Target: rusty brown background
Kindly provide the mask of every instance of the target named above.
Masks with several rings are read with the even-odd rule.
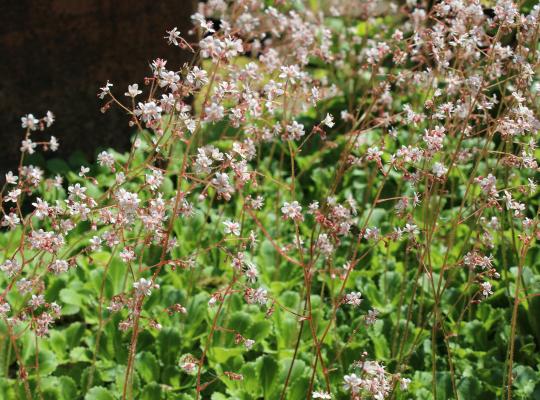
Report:
[[[142,87],[144,77],[149,75],[149,64],[157,57],[166,58],[171,69],[190,59],[190,55],[168,45],[164,38],[165,31],[175,26],[185,35],[190,28],[190,17],[196,8],[194,0],[1,0],[0,5],[0,171],[15,167],[18,161],[20,142],[24,132],[20,125],[20,117],[28,112],[40,119],[50,109],[56,116],[57,122],[41,136],[55,135],[60,140],[60,156],[66,158],[76,150],[83,150],[90,160],[98,147],[128,148],[130,132],[126,115],[117,108],[102,115],[100,109],[102,102],[96,97],[99,89],[108,79],[114,84],[113,91],[123,98],[128,84],[137,82]],[[36,132],[34,141],[40,137]]]

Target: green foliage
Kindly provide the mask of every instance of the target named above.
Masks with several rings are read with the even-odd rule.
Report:
[[[361,117],[351,125],[340,119],[325,141],[317,134],[302,144],[291,141],[256,142],[257,170],[245,185],[266,201],[260,210],[249,209],[242,191],[223,202],[213,187],[188,168],[189,179],[178,179],[183,160],[197,156],[187,152],[184,140],[167,141],[159,153],[152,147],[157,136],[142,130],[140,146],[129,155],[110,151],[118,165],[129,163],[141,175],[130,176],[121,187],[139,195],[143,207],[156,198],[143,177],[149,168],[166,164],[159,197],[180,208],[182,197],[199,199],[191,217],[177,217],[162,235],[177,240],[167,253],[151,234],[145,237],[140,219],[122,231],[121,245],[108,243],[95,250],[89,246],[91,238],[106,231],[91,218],[81,218],[65,237],[62,257],[73,262],[68,273],[43,275],[45,301],[61,303],[61,314],[45,337],[38,337],[33,329],[0,318],[0,399],[25,399],[30,391],[45,399],[117,400],[125,397],[147,400],[215,400],[306,399],[308,391],[331,388],[333,399],[351,398],[343,386],[344,375],[369,373],[360,369],[373,359],[392,374],[391,399],[492,399],[506,397],[509,344],[514,343],[512,387],[514,399],[540,399],[540,295],[540,249],[534,243],[526,252],[513,213],[497,203],[486,210],[476,204],[483,191],[469,177],[501,168],[505,175],[504,187],[517,187],[525,197],[527,172],[517,172],[503,164],[509,159],[497,159],[494,166],[478,156],[479,148],[506,155],[505,143],[474,131],[467,137],[460,128],[445,138],[444,145],[457,151],[436,156],[464,156],[443,180],[432,179],[432,171],[426,165],[383,169],[399,149],[431,126],[426,122],[397,129],[391,139],[379,122],[383,108],[371,116],[380,77],[346,62],[340,69],[317,60],[309,60],[309,67],[319,80],[335,79],[341,93],[297,117],[307,132],[318,132],[325,112],[355,111]],[[67,199],[67,185],[83,184],[89,197],[103,201],[99,209],[105,213],[119,176],[103,166],[94,165],[87,179],[76,173],[87,162],[81,154],[73,154],[68,160],[32,158],[31,162],[44,166],[50,176],[61,174],[67,182],[53,189],[44,182],[21,206],[28,207],[38,196],[51,204]],[[399,18],[379,17],[355,23],[348,30],[345,18],[328,17],[326,24],[350,38],[332,44],[347,55],[384,28],[401,26]],[[484,239],[483,234],[492,234],[493,262],[502,279],[493,284],[493,295],[483,299],[472,269],[465,266],[464,255]],[[196,140],[228,152],[242,130],[222,121],[215,124],[202,124]],[[266,302],[246,301],[255,286],[230,264],[239,252],[258,268],[257,285],[269,294]],[[300,225],[284,219],[280,207],[292,198],[305,207],[317,200],[328,214],[306,213]],[[350,203],[350,236],[330,231],[329,205]],[[413,104],[420,110],[433,97],[431,85],[426,91],[406,91],[389,100],[402,115],[402,104]],[[26,245],[21,228],[0,232],[4,260]],[[36,277],[39,265],[49,266],[54,256],[30,249],[26,255],[25,277]],[[30,295],[14,289],[5,296],[13,310],[31,319],[35,310],[27,306]],[[140,277],[155,278],[156,287],[144,294],[134,330],[135,285]],[[424,198],[402,216],[396,214],[396,203],[400,198],[415,199],[411,181],[417,179]],[[223,221],[236,218],[241,222],[241,239],[223,235]],[[379,166],[362,158],[370,145],[385,147]],[[400,240],[393,239],[394,228],[414,222],[420,230]],[[317,238],[328,231],[333,246],[329,255],[319,252]],[[488,232],[479,216],[498,216],[501,226]],[[527,198],[525,214],[537,217],[538,196]],[[125,243],[131,243],[137,260],[125,262],[120,253]],[[27,227],[51,229],[50,223],[31,215]],[[353,307],[344,295],[362,292],[362,302]],[[357,122],[371,119],[374,125],[356,132]],[[366,238],[367,228],[381,231],[377,241]],[[408,391],[400,389],[399,377],[411,379]],[[0,287],[11,285],[10,277],[1,273]],[[193,100],[196,110],[206,106],[200,95]],[[245,66],[251,59],[241,56],[233,62]],[[159,133],[166,139],[175,134],[171,128]],[[194,189],[201,179],[205,186],[203,194]],[[346,154],[362,166],[352,169]],[[405,64],[398,72],[417,69]],[[125,306],[113,313],[117,301]],[[533,2],[525,1],[522,8],[531,8]],[[253,230],[254,240],[244,240]]]

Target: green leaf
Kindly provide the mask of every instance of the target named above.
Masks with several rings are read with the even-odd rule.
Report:
[[[261,396],[262,392],[261,391],[261,386],[259,385],[258,378],[257,366],[255,362],[251,362],[245,364],[240,371],[244,378],[243,380],[244,390],[248,393],[257,398]]]
[[[143,380],[148,383],[159,380],[160,373],[160,369],[158,361],[156,357],[152,353],[145,351],[137,356],[135,368],[140,375]]]
[[[258,359],[259,365],[260,382],[263,389],[263,394],[266,399],[270,398],[271,394],[274,389],[276,381],[279,371],[279,365],[274,357],[268,356],[263,356]]]
[[[73,289],[65,288],[60,291],[60,300],[64,303],[64,307],[62,309],[62,314],[67,315],[72,315],[78,313],[83,303],[83,296],[78,292]]]
[[[46,164],[47,168],[47,170],[53,174],[60,174],[62,175],[67,173],[70,169],[69,165],[63,160],[58,158],[53,158],[55,159],[48,160]]]
[[[160,331],[157,342],[158,342],[158,353],[160,361],[165,365],[176,364],[176,360],[180,352],[181,346],[181,338],[179,333],[176,329],[170,328],[165,328]]]
[[[52,351],[40,348],[38,354],[39,372],[40,376],[44,376],[49,375],[54,372],[58,364],[57,359],[55,355]],[[25,360],[26,363],[30,363],[34,364],[35,358],[35,351]]]
[[[266,320],[261,320],[263,321],[258,321],[253,324],[247,331],[247,337],[258,342],[259,342],[266,338],[270,333],[272,325],[271,325],[270,321]]]
[[[289,377],[290,382],[293,382],[301,377],[306,369],[306,363],[302,360],[296,359],[293,365],[291,372],[290,379]],[[281,370],[280,381],[285,382],[287,375],[289,371],[292,359],[287,359],[282,362],[283,367]]]
[[[59,379],[60,390],[62,394],[62,398],[66,400],[72,400],[76,398],[77,398],[77,386],[75,382],[71,377],[67,376],[61,376]]]
[[[106,388],[98,386],[97,386],[90,389],[84,398],[86,400],[114,400],[114,398],[110,392]]]
[[[242,354],[246,350],[242,347],[238,346],[239,347],[211,347],[208,351],[208,359],[221,364],[227,362],[231,358]]]
[[[67,343],[69,348],[72,348],[80,345],[81,340],[84,334],[85,328],[83,324],[79,322],[73,322],[65,331],[65,335]]]
[[[306,392],[308,391],[309,383],[309,377],[302,377],[292,382],[289,388],[289,393],[286,399],[293,400],[302,400],[306,398]]]
[[[158,400],[162,398],[162,391],[161,387],[157,382],[153,382],[148,384],[143,388],[141,395],[141,400]]]
[[[459,381],[457,386],[457,390],[460,395],[460,398],[467,399],[471,398],[475,398],[476,396],[480,395],[480,386],[477,378],[465,377]]]

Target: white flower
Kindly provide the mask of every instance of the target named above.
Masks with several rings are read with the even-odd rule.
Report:
[[[69,268],[69,265],[67,261],[63,260],[56,260],[50,265],[48,269],[56,274],[67,272]]]
[[[301,78],[303,75],[300,69],[297,65],[292,65],[288,66],[280,66],[281,72],[279,76],[279,77],[285,80],[289,80],[293,85],[295,83],[297,79]]]
[[[87,188],[82,186],[78,183],[74,184],[76,185],[72,185],[68,186],[68,191],[70,194],[70,199],[73,199],[74,197],[78,197],[82,200],[86,199],[86,197],[85,193],[87,189]]]
[[[124,183],[126,178],[125,179],[125,174],[122,172],[116,173],[115,180],[118,185],[120,185]]]
[[[110,168],[114,167],[114,157],[106,151],[102,151],[98,156],[97,159],[100,165],[102,166],[106,166]]]
[[[11,277],[15,275],[21,271],[22,266],[18,263],[16,259],[11,260],[9,259],[4,262],[4,263],[0,265],[0,270],[1,270],[9,277]]]
[[[442,164],[438,162],[437,162],[433,165],[432,170],[432,172],[439,178],[440,178],[445,175],[448,171],[448,169]]]
[[[322,123],[328,127],[331,128],[335,125],[332,115],[327,113],[327,114]]]
[[[136,84],[128,85],[128,90],[125,94],[125,96],[133,98],[142,93],[142,91],[138,89],[138,84],[134,83]]]
[[[160,87],[164,87],[169,86],[173,91],[178,89],[177,83],[180,81],[180,76],[176,73],[172,71],[161,70],[160,74],[160,78],[159,83]]]
[[[108,81],[107,81],[106,85],[100,88],[100,92],[101,91],[98,95],[98,96],[100,99],[104,99],[105,96],[110,93],[110,88],[114,85]]]
[[[253,263],[246,263],[247,267],[245,274],[248,280],[252,283],[253,283],[257,280],[258,272],[257,268],[256,267]]]
[[[332,399],[332,398],[330,393],[325,391],[314,391],[312,394],[312,398],[315,399],[317,398],[322,399],[327,399],[325,400]]]
[[[411,381],[411,379],[406,378],[402,378],[400,381],[400,386],[402,390],[407,390],[409,385]]]
[[[53,124],[55,120],[55,116],[54,115],[51,111],[47,111],[45,118],[44,116],[44,120],[45,122],[47,127],[49,127]]]
[[[357,375],[353,373],[353,374],[344,376],[344,386],[345,390],[349,390],[354,394],[358,393],[360,389],[362,382],[361,377],[360,379]]]
[[[370,227],[372,228],[367,228],[365,229],[364,238],[368,240],[378,240],[380,235],[380,233],[379,228],[375,227]]]
[[[43,294],[37,295],[33,294],[31,298],[28,302],[29,305],[34,309],[36,309],[45,303],[45,299]]]
[[[138,295],[147,296],[151,295],[151,289],[154,288],[159,288],[159,284],[153,284],[151,280],[148,280],[144,278],[140,278],[138,282],[133,283],[133,287],[134,287]]]
[[[88,167],[81,166],[80,171],[78,175],[81,177],[84,177],[90,170],[90,168]]]
[[[304,126],[304,125],[297,122],[298,121],[293,121],[292,124],[287,125],[286,128],[286,139],[298,140],[305,135]]]
[[[11,309],[10,304],[2,300],[0,303],[0,316],[5,316]]]
[[[95,251],[99,249],[100,249],[101,243],[102,241],[100,237],[98,236],[93,236],[89,241],[91,250]]]
[[[139,207],[140,199],[136,193],[129,192],[122,188],[116,193],[116,197],[118,201],[118,205],[120,210],[125,213],[130,215],[135,213]]]
[[[138,107],[135,111],[135,114],[141,118],[144,122],[148,122],[152,120],[160,119],[161,117],[162,108],[153,101],[145,103],[139,102]]]
[[[150,187],[153,190],[157,190],[160,186],[162,183],[164,178],[163,175],[162,171],[158,169],[152,169],[152,174],[146,174],[146,182]]]
[[[240,223],[229,220],[227,220],[223,222],[225,226],[224,230],[225,234],[232,234],[236,236],[240,236]]]
[[[190,84],[197,88],[201,88],[200,87],[208,82],[207,72],[203,69],[198,68],[200,67],[194,66],[187,76],[186,79]]]
[[[381,161],[381,157],[384,153],[376,146],[374,146],[367,149],[366,159],[370,161],[374,161],[379,162]]]
[[[37,129],[37,125],[40,121],[32,115],[34,114],[28,114],[25,116],[21,117],[21,122],[22,128],[27,128],[32,131],[36,130]]]
[[[203,33],[207,33],[205,32],[211,33],[215,32],[212,21],[207,21],[201,13],[198,12],[191,16],[192,21],[202,29]]]
[[[59,143],[56,137],[55,136],[51,136],[49,143],[50,150],[53,151],[57,151],[59,147]]]
[[[377,320],[377,319],[379,312],[378,310],[372,309],[373,310],[369,310],[367,315],[365,317],[365,321],[366,325],[373,325]]]
[[[178,40],[180,37],[180,31],[177,30],[177,27],[175,27],[169,31],[165,31],[168,35],[164,37],[168,40],[168,44],[173,44],[176,46],[178,46],[179,45]]]
[[[14,175],[10,170],[5,176],[6,183],[11,184],[16,184],[16,183],[18,180],[18,176]]]
[[[244,51],[241,39],[233,39],[229,37],[225,38],[224,45],[225,44],[224,48],[226,57],[231,58],[236,56]]]
[[[362,296],[360,292],[351,292],[345,296],[345,302],[350,305],[352,305],[355,307],[357,307],[361,305],[363,299],[360,297]]]
[[[415,235],[419,233],[420,232],[417,226],[418,225],[406,223],[405,228],[402,230],[410,235]]]
[[[32,141],[29,137],[28,139],[23,140],[21,143],[20,151],[23,152],[27,152],[28,154],[32,154],[36,151],[34,150],[37,146],[37,144],[33,142]]]
[[[35,215],[38,219],[42,219],[48,215],[49,213],[49,206],[47,202],[38,197],[35,202],[31,204],[35,207]]]
[[[16,213],[12,212],[8,214],[4,215],[3,219],[2,220],[1,226],[4,226],[9,227],[13,229],[14,228],[20,223],[20,219]]]
[[[8,192],[4,199],[4,202],[8,202],[9,201],[15,203],[17,203],[18,198],[21,194],[22,193],[21,189],[15,189]]]
[[[54,176],[53,185],[58,188],[62,187],[63,182],[63,178],[59,175]]]
[[[484,282],[480,284],[481,288],[482,294],[486,299],[489,295],[493,294],[492,290],[492,285],[488,282]]]
[[[268,301],[267,294],[267,290],[266,290],[262,288],[258,288],[253,294],[253,301],[260,304],[260,305],[264,305]]]
[[[134,260],[135,258],[135,254],[133,250],[129,248],[124,248],[120,253],[119,255],[123,262],[127,263]]]
[[[224,115],[224,107],[220,105],[215,103],[211,103],[209,106],[205,107],[205,120],[208,121],[214,122],[223,119]]]
[[[281,209],[285,219],[301,220],[302,218],[302,208],[297,201],[293,201],[292,203],[284,202],[284,203]]]

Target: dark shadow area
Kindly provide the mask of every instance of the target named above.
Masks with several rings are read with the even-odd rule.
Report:
[[[41,119],[49,109],[56,115],[56,123],[43,134],[47,139],[52,134],[60,140],[60,151],[53,155],[66,158],[78,149],[91,159],[98,147],[128,148],[131,129],[124,112],[113,106],[105,115],[100,112],[102,102],[97,96],[100,87],[109,79],[114,85],[113,93],[123,98],[128,84],[139,83],[140,87],[144,85],[144,77],[150,74],[149,64],[157,57],[168,59],[168,68],[175,69],[192,57],[189,53],[168,45],[164,33],[176,25],[185,37],[191,26],[190,17],[196,9],[194,0],[3,0],[0,5],[0,51],[3,59],[0,65],[0,138],[1,142],[0,173],[17,167],[20,143],[24,134],[20,118],[28,112]],[[40,131],[33,134],[33,141],[39,141]]]

